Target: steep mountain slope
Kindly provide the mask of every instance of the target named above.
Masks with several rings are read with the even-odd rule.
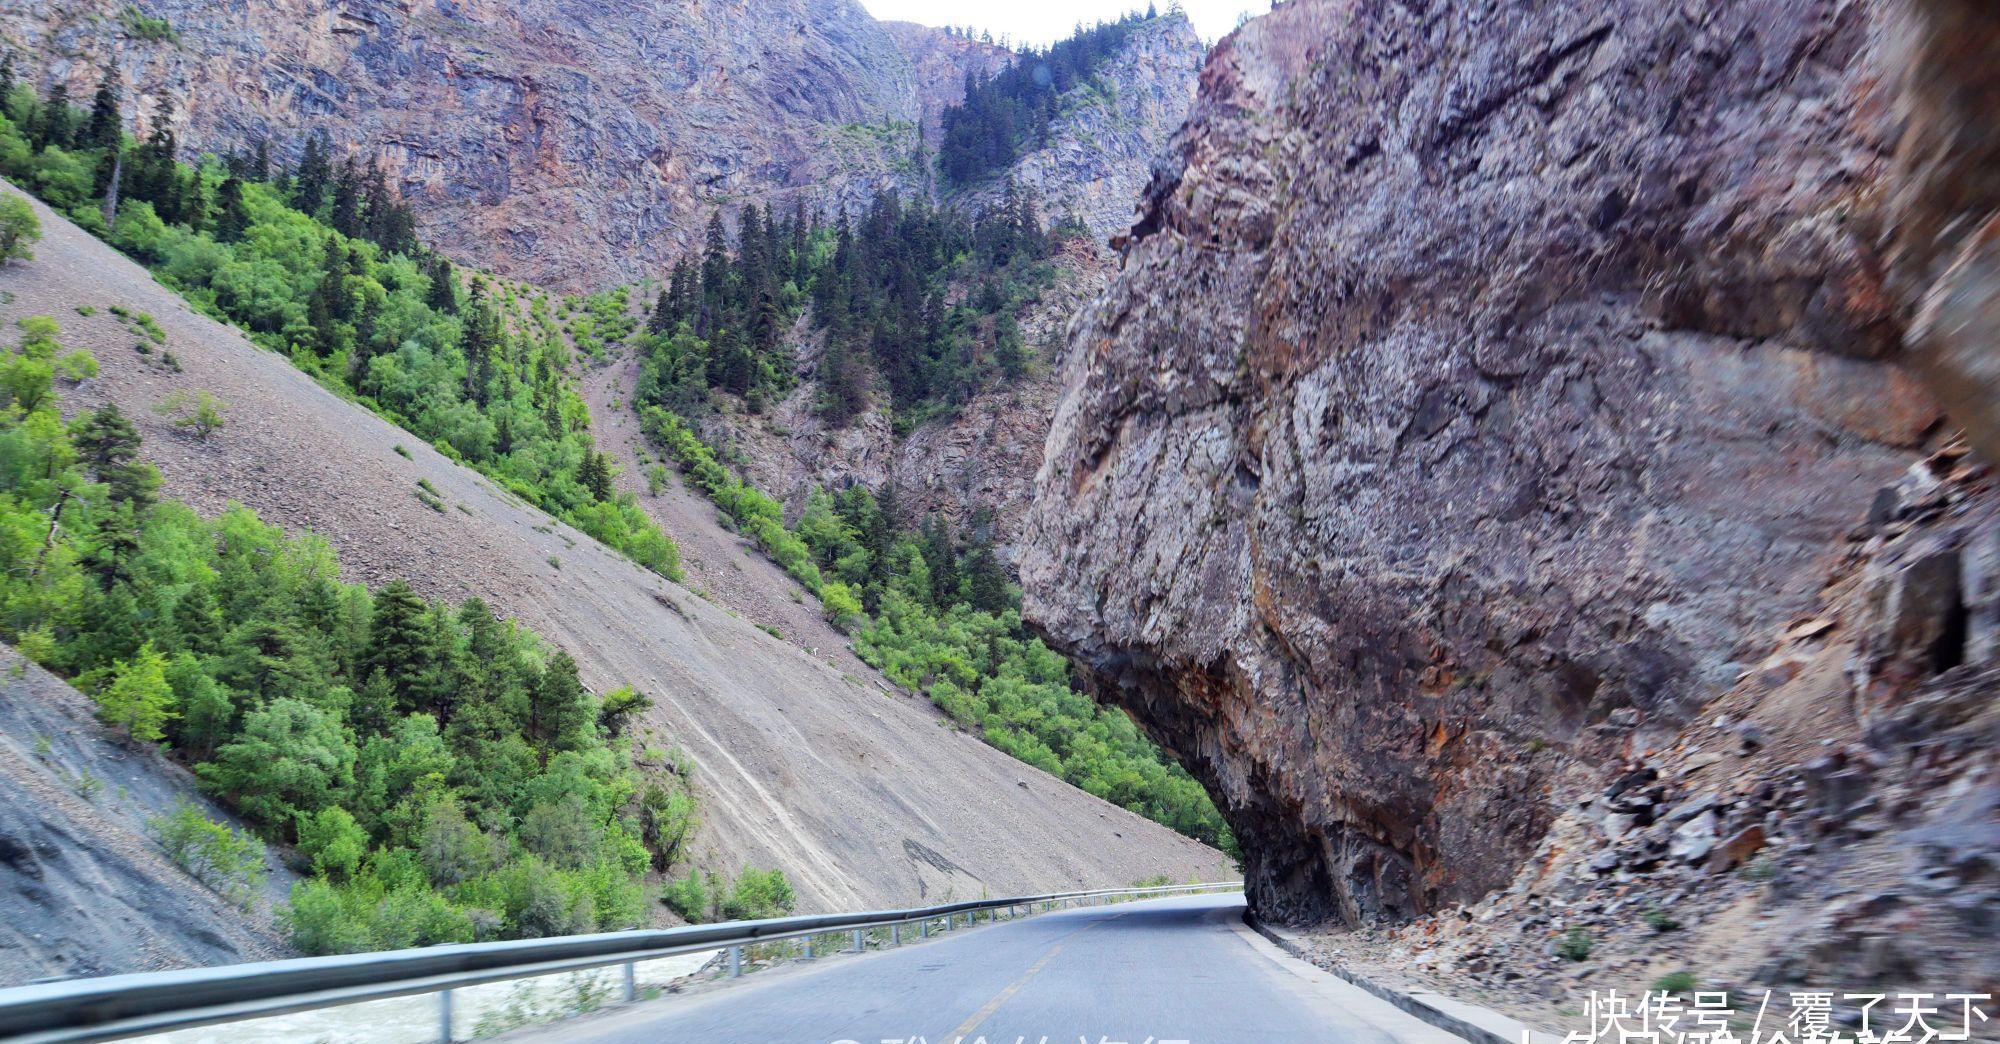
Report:
[[[1220,855],[1042,775],[941,724],[929,708],[860,685],[519,503],[389,424],[325,392],[280,357],[257,350],[227,328],[192,314],[140,269],[40,207],[47,233],[34,262],[0,271],[4,320],[40,313],[64,317],[66,341],[96,352],[104,373],[68,397],[72,409],[114,400],[140,423],[149,456],[164,472],[169,493],[207,510],[242,501],[273,522],[326,536],[363,581],[405,577],[434,597],[479,596],[575,655],[592,687],[633,683],[658,701],[641,731],[692,756],[707,818],[698,847],[714,867],[779,866],[789,873],[806,908],[845,907],[1088,881],[1113,884],[1156,873],[1210,877],[1222,871]],[[230,403],[227,427],[207,442],[179,435],[150,409],[171,390],[208,389]],[[172,372],[132,349],[130,335],[103,310],[116,303],[156,316],[183,370]],[[417,481],[428,481],[444,508],[426,507]],[[97,316],[78,316],[77,305],[95,305]]]
[[[1665,781],[1675,729],[1757,668],[1789,624],[1811,617],[1872,503],[1897,520],[1905,494],[1888,492],[1939,441],[1932,397],[1897,361],[1905,313],[1885,280],[1886,105],[1878,46],[1892,5],[1854,0],[1559,6],[1509,2],[1427,6],[1299,0],[1233,36],[1210,56],[1196,107],[1149,191],[1118,280],[1078,321],[1023,568],[1030,615],[1210,785],[1243,842],[1254,903],[1265,915],[1362,923],[1448,910],[1509,882],[1592,768],[1631,758]],[[1859,691],[1837,675],[1786,719],[1830,742],[1869,735],[1886,761],[1905,756],[1872,704],[1960,660],[1948,594],[1920,603],[1898,551],[1882,563],[1891,634],[1936,636],[1944,652],[1887,689]],[[1766,795],[1685,828],[1705,846],[1771,811],[1793,836],[1817,836]],[[1631,843],[1664,857],[1676,826],[1646,817]],[[1975,510],[1931,534],[1948,549],[1978,532]],[[1757,792],[1755,774],[1727,781],[1727,797]],[[1957,553],[1930,566],[1958,586]]]
[[[918,123],[957,96],[967,71],[991,67],[1005,52],[918,26],[879,24],[851,0],[680,0],[663,4],[473,0],[414,5],[386,0],[251,0],[221,5],[190,0],[156,0],[135,7],[170,24],[176,39],[147,39],[128,30],[121,0],[0,3],[0,32],[44,74],[68,80],[80,97],[95,86],[100,64],[114,57],[132,96],[163,93],[175,103],[177,130],[194,150],[228,151],[268,136],[288,149],[312,129],[326,129],[337,148],[380,162],[417,207],[431,242],[451,255],[537,284],[572,289],[656,274],[662,262],[696,240],[711,207],[753,199],[836,207],[864,199],[879,187],[922,184],[913,163]]]
[[[291,954],[270,921],[272,903],[283,900],[294,878],[280,863],[268,858],[266,885],[243,910],[173,865],[146,832],[147,821],[189,802],[215,821],[230,819],[197,791],[191,776],[155,750],[129,744],[96,722],[91,700],[9,649],[0,650],[0,811],[0,953],[0,988],[45,977],[97,975],[274,958]]]
[[[837,428],[819,417],[818,345],[812,338],[798,338],[799,369],[806,379],[763,418],[728,412],[705,421],[706,434],[739,450],[753,483],[794,505],[815,487],[837,487],[856,481],[876,490],[893,481],[909,507],[921,513],[939,513],[962,527],[982,509],[993,511],[1000,543],[1011,546],[1030,496],[1067,348],[1065,326],[1082,305],[1098,292],[1111,270],[1107,240],[1128,226],[1153,159],[1186,115],[1203,46],[1185,17],[1170,15],[1141,23],[1097,72],[1093,81],[1067,92],[1042,141],[1001,174],[952,195],[957,204],[976,210],[998,204],[1009,181],[1031,196],[1046,220],[1080,218],[1090,235],[1050,259],[1057,278],[1019,317],[1024,341],[1037,361],[1030,371],[899,437],[881,404]]]

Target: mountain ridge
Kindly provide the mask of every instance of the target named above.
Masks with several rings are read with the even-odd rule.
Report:
[[[574,291],[658,275],[677,252],[697,242],[710,209],[745,200],[845,209],[890,186],[920,192],[925,180],[910,162],[919,124],[956,98],[967,73],[992,69],[1010,55],[988,44],[915,25],[878,23],[852,0],[749,3],[696,0],[653,6],[544,0],[531,4],[465,0],[431,6],[384,0],[258,0],[223,7],[194,0],[148,0],[143,11],[172,27],[170,39],[145,38],[128,31],[116,0],[59,0],[50,4],[0,4],[0,32],[16,50],[47,58],[44,74],[86,97],[108,57],[119,69],[128,98],[170,98],[175,130],[192,149],[228,153],[267,137],[288,157],[312,130],[326,130],[337,153],[380,163],[416,209],[432,245],[470,264],[549,287]],[[149,104],[135,119],[142,133],[156,116]]]

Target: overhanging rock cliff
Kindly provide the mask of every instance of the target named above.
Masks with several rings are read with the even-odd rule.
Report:
[[[1888,35],[1883,5],[1839,0],[1439,4],[1296,0],[1239,32],[1211,54],[1191,119],[1158,167],[1113,286],[1078,318],[1022,563],[1030,617],[1211,787],[1242,841],[1252,901],[1264,915],[1298,920],[1402,918],[1467,900],[1505,882],[1542,835],[1566,776],[1603,758],[1589,726],[1620,714],[1672,721],[1721,691],[1811,600],[1847,533],[1937,427],[1937,406],[1898,360],[1907,317],[1887,273],[1893,105],[1875,63]]]

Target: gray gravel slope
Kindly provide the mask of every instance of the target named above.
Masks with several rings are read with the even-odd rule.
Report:
[[[271,906],[286,895],[295,877],[269,856],[267,885],[253,909],[241,911],[170,863],[145,833],[145,820],[191,801],[213,819],[229,821],[227,815],[199,795],[189,774],[148,746],[129,747],[96,721],[89,698],[0,645],[0,988],[47,977],[100,975],[291,956],[271,921]]]

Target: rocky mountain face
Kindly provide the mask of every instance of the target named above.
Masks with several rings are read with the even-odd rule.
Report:
[[[881,188],[936,192],[920,135],[936,137],[940,112],[961,98],[966,74],[995,71],[1015,56],[1001,48],[915,24],[875,21],[855,2],[716,0],[412,4],[395,0],[153,0],[138,7],[173,26],[177,39],[152,41],[131,34],[114,0],[0,1],[0,33],[32,74],[69,83],[73,97],[88,98],[107,58],[119,68],[128,97],[170,97],[177,129],[190,149],[232,150],[265,136],[289,149],[311,128],[325,128],[339,151],[382,163],[417,209],[426,240],[449,255],[528,282],[571,290],[654,276],[698,241],[711,211],[755,201],[837,208],[859,205]],[[1061,259],[1058,283],[1024,319],[1027,338],[1046,363],[1039,375],[981,397],[959,414],[899,440],[879,411],[832,432],[814,419],[813,344],[801,337],[802,388],[767,418],[721,417],[708,433],[744,446],[753,479],[794,502],[815,486],[896,480],[913,492],[912,506],[966,520],[982,507],[996,510],[1008,535],[1025,507],[1053,401],[1067,317],[1102,284],[1108,255],[1100,249]],[[1100,243],[1127,225],[1152,158],[1185,117],[1203,47],[1186,18],[1166,16],[1137,29],[1091,85],[1071,92],[1040,147],[1007,174],[1037,197],[1046,216],[1079,216]],[[962,193],[969,206],[997,199],[1006,177]],[[151,126],[152,107],[133,104],[139,129]]]
[[[1964,884],[2000,854],[1991,644],[1966,640],[1994,585],[1995,496],[1985,467],[1953,445],[1940,405],[1978,398],[1908,367],[1913,342],[1990,379],[1993,335],[1991,112],[1994,24],[1987,4],[1925,3],[1951,29],[1913,35],[1887,0],[1391,4],[1360,0],[1295,0],[1226,39],[1207,60],[1196,104],[1149,187],[1115,281],[1078,319],[1021,562],[1029,616],[1210,787],[1243,844],[1253,905],[1273,919],[1457,926],[1456,910],[1501,887],[1521,946],[1606,920],[1631,924],[1655,880],[1660,903],[1725,893],[1705,878],[1775,853],[1798,886],[1772,899],[1817,916],[1844,893],[1843,931],[1910,904],[1866,902],[1851,886],[1861,839],[1896,840],[1888,874]],[[1898,932],[1966,930],[1904,919]]]
[[[1011,547],[1029,502],[1068,347],[1066,328],[1071,317],[1102,288],[1112,268],[1108,240],[1129,225],[1155,156],[1185,119],[1204,47],[1186,18],[1169,16],[1141,25],[1099,71],[1095,82],[1068,93],[1040,148],[1026,152],[1007,174],[959,193],[959,201],[974,208],[997,202],[1008,179],[1034,196],[1048,221],[1075,215],[1090,230],[1092,243],[1076,243],[1053,259],[1056,281],[1020,317],[1024,341],[1039,361],[1029,376],[978,396],[955,413],[898,436],[882,409],[870,409],[843,428],[831,429],[814,415],[819,386],[814,378],[818,347],[809,336],[797,336],[803,382],[764,418],[725,413],[705,421],[706,435],[739,449],[746,472],[756,485],[796,504],[813,489],[860,482],[877,489],[893,481],[907,507],[920,513],[939,513],[961,527],[990,510],[996,538]]]
[[[572,289],[649,276],[698,238],[712,208],[755,200],[835,207],[864,200],[882,186],[920,187],[917,124],[958,98],[966,71],[997,67],[1007,52],[920,26],[877,23],[853,0],[658,0],[410,3],[405,0],[151,0],[137,7],[173,26],[176,40],[147,40],[128,33],[118,0],[0,2],[0,31],[36,73],[68,81],[86,98],[106,60],[115,60],[133,95],[167,94],[184,141],[195,149],[232,150],[265,135],[289,147],[315,127],[362,161],[379,160],[416,206],[428,240],[455,258],[542,285]]]

